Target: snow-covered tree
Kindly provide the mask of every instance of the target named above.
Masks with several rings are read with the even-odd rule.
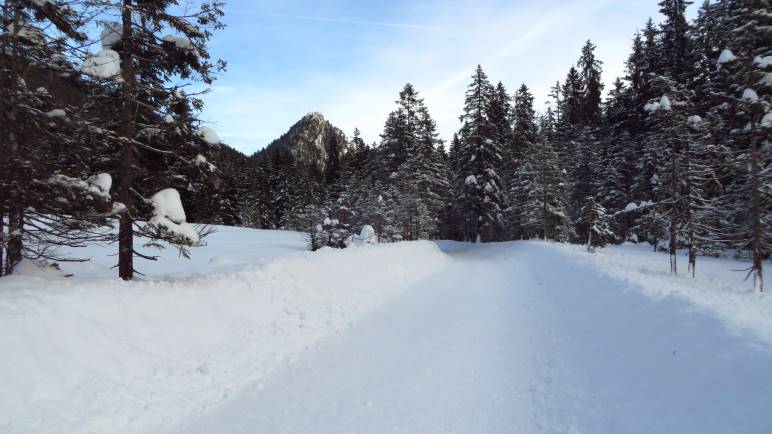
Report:
[[[194,234],[176,230],[163,219],[156,219],[157,224],[138,224],[137,220],[152,220],[158,216],[147,196],[163,187],[185,187],[189,180],[181,172],[183,167],[197,165],[196,158],[203,148],[219,145],[219,139],[210,128],[196,129],[192,109],[201,109],[201,101],[181,90],[181,83],[197,79],[209,85],[215,71],[224,67],[224,63],[211,64],[207,46],[212,30],[221,28],[222,3],[203,1],[197,11],[178,9],[174,0],[150,0],[137,3],[133,0],[123,0],[119,2],[95,1],[95,6],[103,8],[103,14],[120,17],[120,22],[106,24],[101,36],[102,50],[84,62],[83,72],[98,81],[115,83],[112,92],[104,96],[109,100],[120,101],[120,118],[108,124],[109,128],[117,133],[118,200],[123,208],[119,220],[118,251],[119,277],[131,280],[135,271],[133,261],[135,255],[147,258],[155,258],[139,252],[134,245],[134,235],[143,235],[150,238],[152,247],[160,246],[159,240],[178,246],[182,254],[187,255],[187,248],[199,244],[202,233]]]
[[[474,242],[499,240],[503,229],[503,222],[501,180],[498,170],[501,166],[502,154],[499,144],[494,141],[493,127],[489,118],[490,101],[493,89],[479,64],[466,91],[464,112],[460,117],[462,124],[459,134],[461,146],[459,150],[459,177],[462,181],[459,207],[464,218],[464,226],[465,240]]]

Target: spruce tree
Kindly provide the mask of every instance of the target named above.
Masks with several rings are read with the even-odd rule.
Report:
[[[464,219],[464,237],[466,241],[479,242],[495,241],[500,238],[503,228],[501,180],[498,170],[501,166],[502,154],[500,145],[494,141],[493,127],[490,121],[489,112],[493,89],[479,64],[466,91],[464,111],[460,118],[462,125],[459,134],[461,145],[459,152],[459,179],[461,180],[460,209]]]

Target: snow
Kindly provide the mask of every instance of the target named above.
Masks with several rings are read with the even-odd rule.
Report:
[[[759,99],[758,95],[753,89],[747,88],[743,91],[743,93],[741,98],[743,101],[752,102],[757,102]]]
[[[466,185],[477,185],[477,180],[475,176],[474,175],[470,175],[466,177],[465,182]]]
[[[719,66],[724,64],[730,62],[737,60],[737,58],[732,51],[728,49],[724,49],[720,54],[720,55],[717,62]]]
[[[687,122],[691,125],[694,126],[698,126],[702,124],[703,120],[700,116],[696,115],[692,115],[687,118]]]
[[[120,57],[118,53],[109,49],[105,49],[100,51],[96,54],[87,58],[84,63],[81,69],[83,73],[94,77],[106,79],[114,79],[120,76],[121,72],[120,67]]]
[[[671,102],[668,96],[662,95],[659,100],[651,100],[647,102],[644,106],[644,110],[648,112],[653,113],[660,109],[665,110],[671,110]],[[672,103],[677,105],[677,103]]]
[[[216,132],[207,126],[203,126],[197,130],[197,134],[206,142],[211,145],[216,145],[221,143],[220,139]]]
[[[377,235],[373,227],[369,225],[364,225],[361,229],[359,234],[352,235],[347,241],[346,245],[350,247],[361,247],[367,245],[373,244],[377,244],[378,240]]]
[[[199,242],[199,236],[194,227],[186,222],[186,215],[179,194],[176,189],[168,188],[154,194],[151,199],[154,209],[152,218],[147,223],[163,230],[176,237],[184,239],[191,244],[195,244]]]
[[[772,358],[772,297],[754,292],[741,271],[749,263],[732,259],[698,258],[696,278],[670,274],[667,254],[653,253],[650,246],[629,243],[588,252],[581,246],[532,241],[480,244],[449,242],[407,242],[307,252],[300,233],[220,227],[188,261],[162,251],[159,263],[137,259],[136,267],[148,277],[127,283],[115,278],[113,246],[91,246],[76,256],[94,256],[94,262],[63,264],[61,273],[23,260],[19,275],[0,278],[0,429],[4,434],[39,433],[188,433],[473,433],[536,432],[597,433],[676,432],[686,434],[710,432],[771,433],[772,382],[767,381]],[[172,193],[164,193],[165,215],[185,218]],[[685,255],[679,252],[679,265],[685,268]]]
[[[761,126],[764,127],[772,127],[772,112],[767,112],[763,117],[761,121]]]
[[[61,174],[55,174],[48,179],[48,183],[61,186],[72,189],[79,190],[87,194],[96,196],[106,200],[110,200],[109,190],[112,181],[109,174],[99,174],[91,177],[85,181],[80,179],[74,178]]]
[[[198,262],[189,262],[168,256],[150,272],[148,281],[123,282],[113,278],[85,278],[53,279],[36,276],[14,276],[0,279],[0,375],[4,381],[0,393],[0,430],[4,433],[142,433],[164,431],[198,413],[215,408],[240,391],[255,386],[275,370],[292,362],[326,337],[342,334],[360,319],[445,265],[447,260],[434,243],[422,242],[372,246],[360,249],[305,252],[301,233],[222,228],[213,236]],[[151,277],[183,262],[189,276],[174,279]],[[69,264],[77,270],[91,271],[83,264]]]
[[[185,38],[176,37],[172,35],[167,35],[162,38],[165,41],[174,45],[179,49],[184,50],[191,51],[195,48],[192,43],[189,39]]]
[[[652,113],[657,111],[660,107],[660,103],[656,101],[648,101],[644,106],[644,110]]]
[[[67,275],[55,267],[48,263],[36,261],[24,258],[14,267],[14,273],[19,276],[32,277],[51,279],[63,278]]]
[[[101,173],[94,175],[88,179],[88,183],[98,188],[101,192],[105,193],[109,193],[111,188],[112,183],[112,179],[110,175],[106,173]]]
[[[663,95],[660,99],[659,104],[661,109],[666,110],[671,110],[671,103],[669,98],[665,95]]]
[[[762,57],[757,55],[754,59],[754,64],[758,66],[759,68],[764,69],[765,69],[771,65],[772,65],[772,56],[768,56]]]
[[[630,212],[638,209],[638,205],[634,202],[631,202],[627,204],[624,209],[624,212]]]
[[[442,242],[450,264],[378,310],[342,336],[331,338],[252,387],[243,390],[217,409],[186,420],[168,432],[189,434],[300,433],[332,434],[345,432],[448,433],[550,432],[587,433],[677,432],[682,433],[724,432],[767,433],[772,425],[767,411],[772,401],[772,383],[766,381],[772,351],[751,334],[735,332],[721,319],[674,293],[654,295],[647,293],[646,279],[708,297],[726,297],[726,287],[716,291],[714,277],[733,289],[744,309],[769,313],[769,301],[740,291],[735,286],[742,278],[722,271],[731,261],[704,264],[705,279],[667,276],[667,256],[632,247],[601,249],[593,256],[580,247],[531,242],[478,245]],[[605,274],[614,269],[622,270],[616,278]]]
[[[772,86],[772,73],[768,73],[757,82],[763,86]]]
[[[123,27],[121,23],[108,23],[102,31],[100,35],[101,42],[103,49],[109,49],[120,42],[122,38],[123,32]]]
[[[199,154],[195,157],[195,161],[198,166],[202,166],[206,168],[207,168],[207,170],[211,172],[216,170],[217,169],[215,165],[209,162],[208,161],[203,155]]]
[[[66,113],[65,110],[61,109],[54,109],[50,111],[45,114],[50,118],[62,118],[66,117]]]

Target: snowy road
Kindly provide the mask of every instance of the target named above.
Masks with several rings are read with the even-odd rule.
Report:
[[[303,353],[299,359],[220,407],[176,428],[182,433],[530,433],[537,432],[626,433],[670,432],[689,433],[772,433],[772,352],[751,336],[731,334],[721,322],[672,297],[656,301],[634,290],[624,290],[626,283],[609,278],[548,246],[532,243],[473,246],[448,243],[442,247],[453,257],[450,266],[405,292],[341,336],[328,339],[317,348]]]

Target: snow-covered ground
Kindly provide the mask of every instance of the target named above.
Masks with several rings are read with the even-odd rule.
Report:
[[[98,257],[109,250],[92,249],[94,264],[70,264],[66,271],[80,273],[72,278],[33,275],[8,277],[0,279],[0,433],[136,433],[171,426],[228,399],[230,395],[258,381],[328,335],[343,333],[351,324],[420,279],[440,270],[447,259],[432,242],[419,242],[306,253],[300,233],[222,228],[208,239],[208,247],[195,250],[193,260],[165,258],[155,264],[140,263],[140,269],[148,274],[146,281],[122,282],[109,269],[111,258]]]
[[[365,247],[341,251],[303,252],[303,241],[297,233],[223,228],[188,261],[166,258],[156,264],[140,264],[148,276],[145,281],[125,283],[112,278],[111,257],[67,269],[81,277],[68,278],[21,276],[0,279],[0,433],[87,433],[508,433],[513,432],[638,433],[772,433],[772,300],[753,292],[743,273],[731,271],[747,265],[730,259],[698,259],[698,278],[668,275],[668,257],[642,246],[624,245],[586,254],[581,247],[537,242],[521,242],[480,245],[420,242]]]

